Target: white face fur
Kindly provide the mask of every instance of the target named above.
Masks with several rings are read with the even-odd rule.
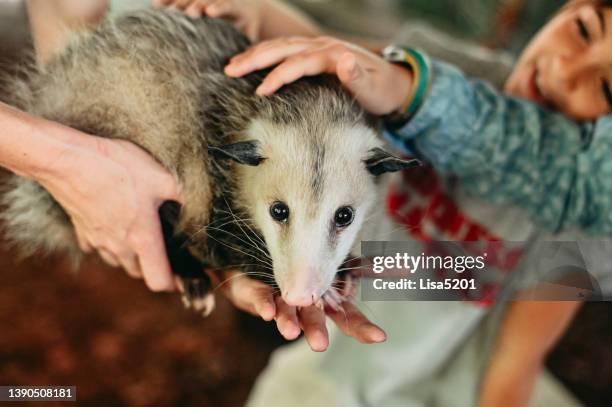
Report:
[[[275,279],[280,288],[283,298],[289,305],[308,306],[315,302],[330,288],[337,270],[350,252],[359,231],[376,199],[375,177],[368,172],[364,161],[370,154],[370,150],[382,144],[371,129],[364,126],[323,128],[316,134],[305,134],[296,126],[284,126],[256,120],[247,131],[246,139],[259,141],[259,152],[266,159],[257,166],[238,165],[238,185],[245,200],[249,216],[262,233],[272,259]]]

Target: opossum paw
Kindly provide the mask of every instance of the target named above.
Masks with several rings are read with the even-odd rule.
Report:
[[[332,288],[325,292],[321,299],[324,306],[326,305],[336,311],[339,311],[342,307],[342,303],[348,299]]]
[[[191,309],[201,314],[206,317],[215,309],[215,299],[214,295],[210,290],[210,282],[205,279],[199,278],[184,278],[178,277],[177,282],[178,286],[181,293],[181,297],[183,304],[187,309]]]

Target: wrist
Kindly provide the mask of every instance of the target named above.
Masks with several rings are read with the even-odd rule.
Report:
[[[31,156],[23,175],[44,184],[50,183],[59,180],[64,180],[73,174],[74,168],[82,157],[84,151],[96,147],[92,137],[79,131],[55,122],[44,120],[37,120],[32,126],[34,135],[41,143],[36,143],[36,147],[29,149]]]
[[[412,99],[412,96],[414,92],[414,79],[412,70],[406,67],[395,64],[390,64],[391,73],[390,77],[395,78],[392,82],[393,86],[390,93],[390,106],[384,114],[387,116],[394,115],[399,115],[406,111]]]
[[[420,51],[412,48],[390,45],[383,50],[383,57],[388,61],[392,63],[398,68],[402,68],[411,74],[411,80],[410,85],[406,88],[397,87],[403,96],[402,102],[396,103],[394,112],[384,116],[385,126],[391,130],[397,130],[406,124],[418,111],[425,100],[430,87],[431,79],[431,64],[427,55]]]

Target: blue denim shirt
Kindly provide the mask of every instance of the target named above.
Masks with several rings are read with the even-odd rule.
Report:
[[[468,79],[456,68],[438,61],[432,61],[432,81],[428,96],[416,114],[405,126],[394,132],[385,131],[387,138],[396,146],[409,153],[414,151],[432,164],[439,173],[456,176],[469,192],[491,202],[516,204],[528,211],[536,223],[553,232],[577,227],[590,234],[612,235],[612,117],[606,116],[593,123],[578,124],[564,116],[527,101],[503,95],[486,82]]]

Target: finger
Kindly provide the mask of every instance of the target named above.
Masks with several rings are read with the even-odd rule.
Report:
[[[91,253],[93,250],[93,246],[89,244],[89,243],[81,231],[80,227],[75,226],[74,230],[77,241],[78,244],[80,249],[85,253]]]
[[[130,277],[135,278],[142,278],[142,273],[135,254],[126,252],[119,255],[118,259],[121,265]]]
[[[193,18],[199,18],[206,14],[206,9],[214,0],[199,0],[191,3],[185,10],[186,14]]]
[[[208,1],[195,1],[189,5],[185,10],[185,14],[192,18],[199,18],[203,16],[204,14],[204,9],[208,3],[211,3]]]
[[[183,10],[193,2],[195,1],[193,0],[174,0],[172,6],[181,10]]]
[[[176,288],[165,247],[162,233],[161,226],[157,212],[153,212],[148,218],[151,224],[142,228],[142,232],[136,235],[138,240],[134,242],[139,264],[147,286],[153,291],[172,291]]]
[[[120,264],[117,258],[109,251],[105,249],[99,247],[98,252],[98,253],[103,260],[104,262],[113,267],[118,267],[121,265]]]
[[[181,184],[178,181],[173,175],[168,174],[167,177],[163,178],[160,182],[159,198],[163,201],[175,201],[181,204],[185,203],[184,202],[184,197]]]
[[[300,335],[301,331],[297,315],[296,308],[285,303],[285,301],[280,297],[276,297],[276,305],[277,313],[275,318],[278,330],[285,339],[290,340],[294,340]]]
[[[190,17],[196,19],[201,18],[203,15],[203,9],[199,2],[195,2],[188,6],[185,10],[185,14]]]
[[[228,282],[229,288],[228,297],[232,303],[239,308],[245,311],[258,316],[267,321],[271,321],[276,314],[276,306],[274,300],[272,288],[264,283],[250,278],[239,272],[231,272]]]
[[[336,74],[344,86],[360,103],[364,103],[371,95],[372,89],[376,89],[372,76],[359,61],[358,56],[354,53],[349,51],[344,53],[339,57],[336,69]]]
[[[341,82],[350,90],[355,93],[364,89],[367,85],[367,74],[364,68],[359,64],[358,57],[355,53],[349,51],[339,55],[337,66],[337,75]]]
[[[334,310],[331,308],[326,308],[326,313],[334,322],[346,335],[351,336],[363,343],[377,343],[386,341],[386,333],[376,325],[370,322],[361,312],[356,306],[349,302],[343,302],[341,310]]]
[[[326,350],[329,344],[328,332],[325,323],[325,315],[323,311],[316,306],[302,307],[298,312],[299,318],[306,340],[313,351],[317,352],[321,352]]]
[[[286,39],[268,41],[260,44],[241,54],[234,56],[225,68],[225,72],[228,76],[237,77],[243,76],[251,72],[269,67],[275,65],[289,57],[298,53],[306,50],[313,46],[312,41],[303,40],[294,38],[290,41]]]
[[[236,13],[235,6],[232,1],[228,0],[219,0],[212,3],[212,4],[205,8],[205,13],[209,16],[215,18],[220,18],[235,17]]]
[[[172,0],[153,0],[152,3],[154,7],[161,7],[166,6],[172,2]]]
[[[249,307],[253,309],[255,314],[267,321],[271,321],[274,317],[276,313],[276,306],[274,300],[272,287],[269,286],[264,283],[246,277],[237,280],[237,292],[240,293],[236,295],[237,300],[245,305],[248,303]]]
[[[335,71],[335,66],[331,64],[329,59],[324,53],[315,53],[307,56],[299,55],[289,58],[271,71],[256,90],[256,94],[261,95],[270,95],[286,84],[293,82],[302,77],[307,76],[311,76]]]

